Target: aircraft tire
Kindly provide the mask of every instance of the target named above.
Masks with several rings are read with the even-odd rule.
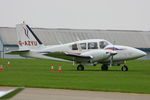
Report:
[[[120,69],[123,71],[128,71],[128,67],[125,65]]]
[[[80,71],[84,71],[84,66],[82,65],[78,65],[77,70]]]
[[[102,65],[101,68],[102,71],[107,71],[108,70],[108,66],[106,65]]]

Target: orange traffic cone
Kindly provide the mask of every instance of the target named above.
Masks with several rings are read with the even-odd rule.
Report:
[[[63,66],[59,65],[59,68],[57,72],[62,72],[62,67]]]
[[[7,66],[10,67],[11,63],[10,65],[10,61],[8,61]]]
[[[50,70],[50,71],[54,71],[54,67],[52,63]]]
[[[0,71],[3,71],[3,66],[4,65],[0,64]]]

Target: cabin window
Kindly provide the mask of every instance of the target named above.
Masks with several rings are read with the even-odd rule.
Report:
[[[85,50],[86,48],[86,43],[80,43],[80,46],[82,50]]]
[[[99,47],[102,49],[106,47],[108,44],[106,41],[100,41],[99,43]]]
[[[78,50],[77,44],[73,44],[72,46],[72,50]]]
[[[97,42],[91,42],[89,43],[88,44],[88,49],[98,49]]]

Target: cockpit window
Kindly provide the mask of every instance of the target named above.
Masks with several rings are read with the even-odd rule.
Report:
[[[89,43],[88,44],[88,49],[98,49],[97,42],[91,42]]]
[[[78,50],[77,44],[73,44],[72,46],[72,50]]]
[[[80,43],[80,45],[81,49],[85,50],[86,48],[86,43]]]
[[[106,47],[108,44],[106,41],[100,41],[99,43],[99,47],[102,49]]]

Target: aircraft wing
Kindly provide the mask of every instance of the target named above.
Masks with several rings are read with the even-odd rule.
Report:
[[[45,58],[44,56],[48,57],[46,59],[54,60],[58,61],[62,61],[69,62],[74,61],[80,63],[80,62],[84,62],[91,61],[89,60],[93,58],[90,56],[84,56],[79,54],[75,54],[66,52],[38,52],[36,55],[40,54],[39,58],[43,56]],[[12,54],[17,55],[15,54],[19,55],[18,54],[25,57],[28,52],[29,54],[30,50],[19,50],[17,51],[12,51],[5,53],[8,54]]]
[[[24,88],[25,87],[20,87],[18,88],[6,91],[0,91],[0,100],[3,99],[4,100],[8,99],[12,97],[23,90]]]
[[[73,54],[65,54],[68,56],[79,58],[88,59],[92,59],[92,57],[90,56],[86,56]]]
[[[61,52],[53,52],[51,53],[47,53],[43,55],[56,58],[68,60],[70,61],[83,62],[89,61],[89,60],[93,58],[90,56],[85,56],[76,54]]]

